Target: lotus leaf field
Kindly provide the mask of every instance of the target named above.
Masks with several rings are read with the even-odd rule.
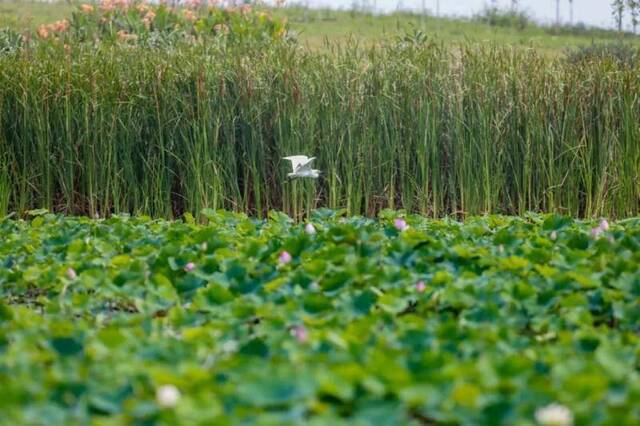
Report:
[[[628,219],[601,230],[595,222],[577,221],[557,216],[488,217],[437,221],[385,211],[376,219],[344,218],[337,212],[319,210],[305,225],[275,212],[262,221],[239,214],[205,211],[201,224],[189,216],[177,222],[119,215],[106,219],[73,218],[38,212],[25,220],[0,220],[0,424],[93,425],[155,424],[214,425],[407,425],[534,425],[538,408],[556,403],[570,408],[576,425],[638,425],[640,417],[640,219]]]

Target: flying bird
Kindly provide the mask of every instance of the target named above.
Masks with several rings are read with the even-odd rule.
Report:
[[[293,172],[288,174],[288,177],[292,179],[299,178],[310,178],[317,179],[320,175],[320,170],[312,169],[311,163],[315,160],[315,156],[310,158],[306,156],[301,155],[292,156],[284,157],[283,159],[290,161],[292,165]]]

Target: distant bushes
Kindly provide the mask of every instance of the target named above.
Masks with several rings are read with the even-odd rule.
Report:
[[[631,67],[635,66],[640,58],[640,50],[636,47],[623,43],[611,43],[609,44],[594,44],[587,46],[581,47],[568,51],[566,55],[569,62],[574,63],[579,63],[587,61],[595,61],[610,60],[620,65]]]
[[[491,26],[502,27],[513,27],[522,30],[531,25],[532,24],[531,19],[527,13],[523,11],[493,7],[487,6],[478,14],[473,18],[477,21]]]

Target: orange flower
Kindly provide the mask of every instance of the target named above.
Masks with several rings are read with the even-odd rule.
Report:
[[[51,30],[55,32],[64,32],[68,30],[70,26],[70,24],[68,20],[64,19],[64,20],[57,21],[53,24],[50,27]]]
[[[118,40],[123,42],[132,41],[136,41],[138,38],[138,36],[134,34],[131,34],[123,30],[121,30],[117,32],[117,34]]]
[[[49,34],[49,32],[47,26],[43,25],[42,25],[38,27],[37,32],[38,37],[45,39],[48,38]]]
[[[86,4],[82,4],[80,7],[81,11],[84,13],[91,13],[94,11],[94,7],[92,5]]]
[[[149,10],[145,15],[142,20],[143,23],[146,29],[148,30],[153,22],[155,18],[156,14],[151,10]]]
[[[112,0],[102,0],[100,7],[101,10],[105,12],[107,12],[113,10],[115,6]]]
[[[229,32],[230,31],[228,26],[225,24],[219,23],[221,24],[216,24],[214,27],[214,32],[215,30],[216,34],[220,34],[227,35]]]
[[[184,9],[183,12],[185,18],[189,21],[193,22],[197,19],[197,15],[191,10],[187,9]]]

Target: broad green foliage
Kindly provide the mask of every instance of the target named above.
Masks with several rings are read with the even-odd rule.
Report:
[[[0,224],[0,424],[122,424],[399,425],[404,424],[533,425],[535,409],[556,401],[572,409],[578,425],[638,425],[640,418],[640,219],[614,223],[607,231],[592,233],[593,224],[556,217],[526,216],[520,219],[495,216],[465,221],[429,221],[416,216],[407,217],[408,229],[400,233],[393,225],[397,214],[386,210],[378,220],[338,217],[337,213],[318,211],[312,219],[316,234],[276,212],[265,222],[230,213],[206,211],[207,224],[199,225],[190,218],[176,222],[120,216],[102,220],[63,217],[35,212],[29,221],[4,219]],[[182,396],[174,408],[161,408],[156,399],[156,390],[165,385],[175,385]]]

